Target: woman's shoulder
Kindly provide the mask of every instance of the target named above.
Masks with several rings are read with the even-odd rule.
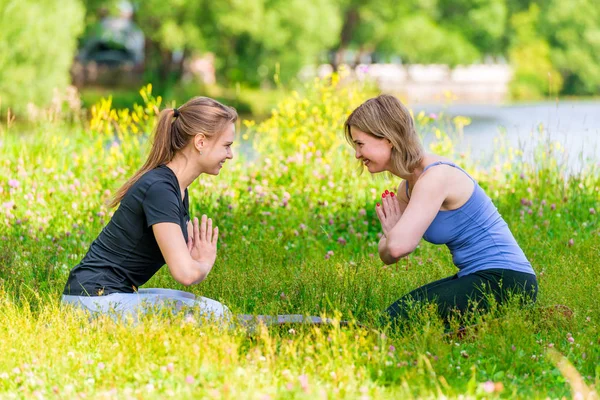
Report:
[[[435,155],[430,155],[423,160],[422,166],[423,170],[422,177],[429,176],[431,181],[431,175],[435,175],[441,181],[450,184],[450,181],[453,176],[462,177],[467,173],[455,162],[456,161],[446,157]]]
[[[158,182],[162,182],[168,184],[168,186],[174,186],[176,182],[174,181],[172,173],[166,166],[160,166],[155,168],[148,171],[141,176],[138,182],[144,186],[151,186]]]
[[[139,195],[143,198],[149,191],[156,192],[170,192],[177,193],[178,188],[178,184],[174,181],[166,167],[157,167],[143,174],[131,187],[127,194],[130,195]]]
[[[449,164],[456,165],[454,160],[450,159],[450,158],[434,154],[429,154],[424,158],[423,163],[424,167],[432,166],[438,164],[443,164],[447,165]]]
[[[426,160],[426,165],[424,173],[422,176],[423,179],[419,179],[421,185],[425,185],[431,187],[436,187],[440,190],[445,193],[445,199],[441,209],[446,211],[456,209],[465,204],[473,195],[477,186],[475,180],[453,160],[445,157],[434,155]]]

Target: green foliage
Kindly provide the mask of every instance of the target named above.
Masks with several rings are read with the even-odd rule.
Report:
[[[153,88],[153,92],[162,95],[164,105],[179,105],[195,96],[208,96],[236,108],[239,115],[261,120],[269,116],[272,109],[286,94],[284,88],[262,89],[250,86],[237,85],[232,88],[227,88],[217,85],[206,86],[193,82],[180,82],[162,91]],[[111,98],[111,106],[115,109],[134,108],[134,104],[139,103],[142,99],[138,90],[126,89],[112,89],[93,87],[86,87],[81,90],[81,100],[83,107],[89,110],[94,105],[100,103],[102,98]]]
[[[257,87],[292,82],[301,66],[321,61],[328,51],[334,54],[333,61],[336,66],[346,61],[357,62],[365,55],[372,54],[379,61],[400,59],[405,63],[443,63],[453,66],[493,60],[507,60],[516,68],[511,92],[516,99],[529,99],[561,94],[597,95],[600,84],[600,8],[595,0],[578,0],[573,4],[556,0],[545,1],[529,0],[412,0],[399,2],[394,0],[259,0],[214,2],[206,0],[194,1],[184,0],[170,1],[135,1],[136,21],[149,39],[147,49],[147,78],[163,91],[179,79],[183,62],[172,66],[172,54],[182,54],[183,60],[194,55],[209,52],[214,53],[218,78],[225,84],[240,83],[244,86]],[[118,0],[86,0],[89,23],[97,21],[96,12],[103,7],[111,9]]]
[[[214,54],[217,77],[227,88],[239,83],[242,87],[261,88],[293,83],[301,66],[321,62],[329,50],[336,54],[335,62],[337,66],[351,50],[357,62],[362,55],[373,54],[377,60],[401,60],[406,63],[445,63],[452,66],[486,61],[491,57],[508,60],[516,69],[510,91],[516,99],[537,98],[549,95],[596,95],[600,88],[600,10],[595,0],[579,0],[575,2],[524,0],[414,0],[399,2],[392,0],[257,0],[216,2],[207,0],[191,1],[134,0],[135,21],[146,36],[146,81],[151,82],[164,95],[178,85],[186,59],[209,52]],[[70,0],[60,3],[20,2],[1,0],[0,11],[3,33],[0,39],[0,93],[3,111],[9,107],[22,114],[29,102],[44,106],[51,100],[53,88],[61,90],[68,84],[68,72],[75,50],[75,41],[84,28],[81,2],[85,5],[85,25],[90,32],[98,21],[101,12],[118,13],[118,0]],[[117,104],[124,105],[132,101],[115,97]],[[250,111],[252,106],[240,101],[238,105]],[[86,104],[97,100],[91,95],[86,99]]]
[[[563,79],[559,72],[555,69],[551,61],[551,49],[548,43],[538,35],[540,8],[534,4],[526,11],[520,12],[512,16],[511,23],[515,32],[511,47],[509,51],[511,63],[514,69],[514,78],[511,84],[512,97],[516,99],[533,99],[560,93],[563,85]]]
[[[284,157],[301,156],[318,151],[324,158],[328,159],[342,153],[345,157],[348,149],[344,136],[340,134],[343,130],[343,124],[350,111],[368,98],[364,90],[352,85],[348,86],[339,83],[339,75],[335,73],[330,80],[316,80],[305,87],[303,94],[296,91],[282,100],[274,110],[270,118],[259,125],[254,136],[253,145],[259,154],[279,154]]]
[[[45,106],[51,101],[54,91],[62,92],[69,83],[69,71],[75,54],[77,37],[83,30],[84,9],[80,0],[48,1],[22,0],[24,1],[0,0],[0,24],[2,31],[0,38],[0,89],[1,113],[9,108],[16,113],[24,113],[28,103]]]
[[[140,96],[138,90],[128,89],[105,88],[91,87],[85,87],[81,89],[80,94],[83,108],[89,109],[96,104],[100,103],[102,98],[111,98],[112,107],[116,109],[132,108],[135,103],[140,101]]]
[[[469,64],[477,61],[480,57],[480,51],[459,31],[440,25],[426,15],[418,14],[406,18],[400,23],[396,25],[390,33],[393,37],[403,38],[393,42],[389,41],[381,45],[380,49],[387,53],[396,52],[404,56],[407,63],[422,63],[426,64],[445,63],[454,66],[460,64]]]
[[[238,2],[233,8],[222,3],[212,2],[214,10],[211,22],[217,29],[214,35],[214,50],[221,62],[221,71],[230,81],[256,83],[271,80],[273,76],[283,82],[289,82],[303,65],[315,63],[321,52],[334,44],[340,27],[340,19],[336,9],[330,0],[254,0]]]
[[[474,1],[453,2],[437,1],[424,2],[412,1],[399,3],[393,0],[360,2],[350,1],[341,1],[342,13],[345,17],[344,26],[345,30],[338,44],[338,51],[348,48],[363,51],[376,51],[381,57],[401,56],[406,63],[447,63],[451,65],[466,64],[479,60],[484,53],[497,54],[501,52],[501,41],[505,31],[506,9],[504,0]]]
[[[316,62],[318,55],[325,49],[333,45],[339,30],[340,20],[331,0],[254,0],[218,2],[206,0],[196,1],[179,0],[167,2],[161,0],[135,1],[136,21],[147,37],[151,45],[147,54],[150,72],[155,71],[151,77],[155,82],[166,79],[173,79],[172,71],[164,71],[174,51],[182,52],[184,57],[209,52],[215,55],[218,75],[229,83],[242,82],[255,85],[275,79],[284,82],[289,82],[303,65]],[[95,14],[101,5],[97,0],[87,0],[90,14]]]
[[[217,85],[212,85],[208,86],[182,82],[176,85],[170,90],[166,92],[164,96],[166,104],[182,104],[192,97],[200,95],[211,97],[223,103],[234,107],[242,118],[252,118],[258,120],[264,119],[270,115],[271,111],[286,94],[286,92],[282,87],[266,88],[262,89],[258,87],[240,84],[228,88]]]
[[[467,42],[479,50],[482,54],[497,55],[502,53],[503,47],[502,39],[506,36],[508,12],[506,0],[439,0],[437,12],[438,22],[452,32],[460,32]]]
[[[547,2],[543,2],[542,21],[539,32],[540,36],[546,38],[552,47],[551,56],[552,63],[561,73],[565,80],[565,94],[578,94],[597,95],[600,91],[600,6],[596,0],[577,0],[566,3],[561,1],[553,0]]]

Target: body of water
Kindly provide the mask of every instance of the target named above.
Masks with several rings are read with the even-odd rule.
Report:
[[[444,107],[439,105],[420,105],[412,107],[415,113],[422,111],[435,114],[443,113],[452,116],[460,115],[470,117],[473,122],[464,128],[464,138],[458,150],[470,149],[473,157],[483,162],[489,161],[494,150],[494,139],[503,133],[509,146],[522,149],[530,153],[535,143],[544,140],[558,141],[565,148],[566,162],[570,171],[577,170],[585,163],[600,162],[600,101],[581,102],[573,101],[559,101],[505,106],[483,105],[453,105]],[[540,123],[542,128],[543,134],[540,134]]]

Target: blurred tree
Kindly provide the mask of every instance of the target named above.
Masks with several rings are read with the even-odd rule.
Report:
[[[287,82],[296,75],[300,68],[309,63],[315,63],[320,53],[335,43],[342,23],[333,0],[229,0],[222,2],[209,2],[211,10],[209,24],[214,30],[210,35],[214,39],[213,49],[219,61],[219,70],[229,81],[238,82],[245,81],[255,84],[271,80],[275,73],[281,81]]]
[[[510,60],[514,70],[514,75],[510,88],[512,97],[518,99],[531,99],[540,98],[545,95],[558,94],[562,88],[563,80],[561,75],[554,67],[550,59],[551,50],[547,41],[539,35],[540,9],[536,4],[531,4],[528,9],[514,14],[511,18],[513,32],[511,45],[509,51]]]
[[[499,55],[503,53],[502,39],[506,33],[508,15],[507,0],[438,0],[437,21],[443,26],[451,32],[458,32],[481,53],[485,55]]]
[[[69,71],[75,55],[78,35],[84,30],[84,8],[79,0],[49,0],[41,2],[36,0],[0,0],[0,24],[2,31],[0,38],[0,99],[3,109],[10,108],[17,113],[23,113],[30,102],[39,106],[47,105],[51,101],[54,89],[62,91],[69,83]]]
[[[598,95],[600,91],[600,2],[596,0],[578,0],[564,1],[550,0],[541,3],[540,26],[540,33],[542,37],[546,38],[551,48],[550,58],[562,74],[565,80],[564,94],[577,94]]]
[[[406,62],[419,63],[428,63],[467,64],[481,58],[482,54],[502,54],[502,40],[505,35],[507,14],[506,0],[410,0],[399,2],[392,0],[337,0],[343,16],[343,26],[337,45],[334,49],[334,65],[340,63],[349,49],[357,52],[357,59],[366,52],[375,52],[384,56],[401,56]]]
[[[186,57],[193,51],[207,51],[209,47],[206,42],[203,31],[198,20],[205,2],[201,1],[181,0],[168,1],[156,0],[130,1],[134,11],[133,19],[145,35],[145,80],[153,83],[157,91],[161,92],[164,88],[168,87],[180,78]],[[123,6],[123,0],[84,0],[87,8],[87,17],[88,31],[93,30],[99,20],[107,15],[114,15],[120,13],[119,8]]]
[[[278,77],[284,81],[294,77],[302,66],[315,61],[322,50],[331,46],[336,39],[341,23],[333,0],[227,0],[216,2],[209,0],[139,0],[133,2],[135,10],[135,20],[146,35],[146,62],[147,70],[157,75],[148,78],[158,85],[168,85],[180,77],[185,59],[195,53],[212,52],[215,56],[218,75],[230,82],[245,82],[255,85],[272,79],[276,71],[275,65],[279,64]],[[96,15],[100,9],[113,7],[119,0],[108,1],[86,0],[89,14]]]
[[[400,58],[405,63],[443,63],[453,65],[485,61],[487,57],[509,58],[516,69],[516,77],[524,84],[513,88],[519,97],[532,93],[548,93],[548,73],[552,74],[551,85],[558,90],[562,87],[564,93],[595,94],[600,88],[600,7],[597,0],[575,0],[568,2],[557,0],[252,0],[223,0],[218,2],[207,0],[133,0],[136,21],[146,35],[147,79],[158,85],[168,85],[180,78],[184,61],[191,55],[209,52],[214,54],[218,77],[229,83],[240,82],[255,85],[277,79],[287,83],[304,64],[315,62],[325,50],[330,49],[334,65],[344,62],[357,63],[370,57],[379,60]],[[84,0],[88,8],[88,22],[93,21],[99,10],[110,11],[120,0]]]
[[[424,12],[420,12],[405,18],[400,22],[391,26],[391,39],[381,44],[378,49],[385,53],[392,54],[396,53],[402,55],[406,63],[438,63],[453,66],[460,64],[470,64],[478,60],[481,56],[480,50],[475,47],[460,31],[440,24]]]

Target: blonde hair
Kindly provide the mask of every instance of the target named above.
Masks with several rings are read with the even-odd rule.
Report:
[[[392,146],[391,162],[395,170],[402,175],[409,175],[418,167],[424,156],[423,146],[415,128],[413,119],[407,107],[395,97],[390,95],[381,95],[366,101],[352,112],[344,124],[345,136],[348,142],[355,147],[351,134],[351,127],[354,127],[366,133],[379,138],[386,138],[391,142]]]
[[[176,109],[165,109],[159,114],[158,121],[154,131],[154,137],[150,153],[144,165],[122,186],[118,190],[108,207],[114,207],[119,204],[127,192],[142,175],[162,164],[170,162],[178,151],[184,148],[196,134],[202,133],[208,138],[218,135],[223,132],[229,123],[234,123],[238,117],[236,110],[232,107],[226,106],[215,100],[207,97],[195,97]]]

